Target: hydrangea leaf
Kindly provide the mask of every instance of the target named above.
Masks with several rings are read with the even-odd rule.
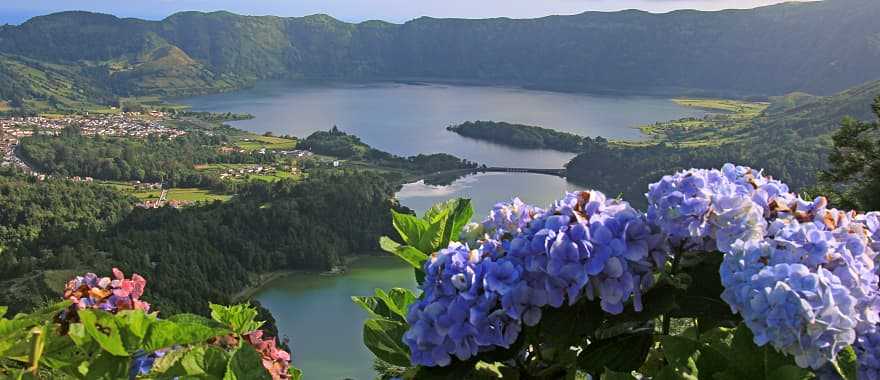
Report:
[[[430,223],[413,215],[401,213],[392,210],[392,223],[395,229],[406,244],[415,247],[420,248],[419,244],[422,240],[425,233],[430,227]]]
[[[83,325],[86,333],[100,345],[102,349],[115,356],[128,357],[129,354],[124,345],[120,331],[120,327],[113,315],[102,311],[84,310],[80,310],[78,314]]]
[[[393,288],[387,293],[380,289],[376,289],[376,297],[383,301],[387,308],[397,316],[390,319],[400,319],[401,322],[404,322],[406,317],[409,305],[415,301],[416,297],[414,293],[408,289],[398,288]]]
[[[225,375],[230,357],[226,352],[216,347],[204,346],[199,346],[187,349],[174,350],[162,357],[157,359],[153,366],[151,373],[158,374],[162,378],[184,377],[197,376],[207,378],[220,378]]]
[[[678,375],[683,377],[698,376],[701,378],[713,378],[716,373],[724,372],[728,366],[728,359],[724,354],[711,346],[701,341],[689,337],[685,335],[677,336],[666,336],[662,338],[662,348],[665,359]]]
[[[639,333],[622,335],[608,339],[595,341],[585,348],[578,357],[578,363],[580,368],[592,374],[601,374],[607,369],[619,372],[625,372],[637,370],[641,366],[654,343],[653,338],[650,334]]]
[[[410,361],[407,348],[403,346],[402,340],[407,328],[406,324],[399,322],[381,319],[372,319],[365,322],[363,330],[363,334],[364,344],[380,359],[397,366],[406,367],[410,366]]]
[[[390,319],[394,313],[390,311],[384,302],[377,297],[373,296],[352,296],[351,298],[354,303],[359,306],[367,312],[373,317],[377,318]]]
[[[444,212],[449,213],[452,221],[451,230],[452,236],[457,236],[466,224],[470,222],[474,212],[470,199],[459,198],[436,204],[424,214],[423,219],[432,224],[444,218]]]
[[[270,380],[273,378],[262,364],[262,357],[254,348],[248,345],[244,345],[235,351],[228,363],[226,372],[223,378],[225,380]]]
[[[807,370],[796,366],[797,365],[785,365],[775,369],[769,373],[767,379],[778,380],[805,380],[815,378],[814,374]],[[844,379],[850,380],[850,378],[846,378]]]
[[[144,340],[143,347],[145,351],[153,351],[178,345],[192,344],[202,342],[214,337],[230,334],[231,330],[205,324],[185,321],[175,322],[168,320],[157,320],[151,327]]]
[[[100,352],[88,363],[86,379],[118,379],[127,377],[129,368],[129,358],[125,357],[115,356],[107,352]]]
[[[848,346],[837,354],[837,366],[841,372],[840,374],[844,380],[857,380],[858,367],[857,356],[852,346]]]
[[[302,380],[303,378],[303,374],[302,370],[299,369],[294,367],[289,368],[290,380]]]
[[[424,262],[428,257],[425,253],[409,245],[402,245],[387,237],[382,236],[379,242],[381,248],[385,251],[395,255],[418,270],[421,270]]]
[[[214,320],[227,326],[235,333],[241,335],[258,330],[262,326],[264,322],[255,320],[259,312],[254,308],[243,304],[231,306],[225,306],[214,304],[210,304],[211,316]]]
[[[606,369],[604,373],[601,378],[605,380],[636,380],[636,376],[633,376],[632,372],[617,372]]]
[[[470,220],[474,212],[469,199],[457,199],[442,204],[438,210],[434,211],[429,211],[425,216],[429,223],[429,228],[424,232],[419,241],[420,242],[414,246],[424,252],[433,252],[446,247],[453,238],[458,236],[463,228]]]

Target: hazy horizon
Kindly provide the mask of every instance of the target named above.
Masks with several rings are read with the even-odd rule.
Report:
[[[161,0],[157,1],[135,0],[124,3],[107,0],[84,1],[35,0],[23,3],[0,6],[0,23],[19,24],[33,17],[63,11],[80,10],[113,14],[117,16],[158,20],[180,11],[208,11],[225,10],[236,13],[250,15],[301,16],[322,13],[328,14],[345,21],[354,22],[378,19],[393,22],[402,22],[423,16],[467,18],[509,17],[518,18],[532,18],[560,14],[575,14],[587,11],[614,11],[628,9],[638,9],[651,12],[666,12],[682,9],[715,10],[738,8],[751,8],[785,2],[780,0],[548,0],[537,2],[526,0],[488,0],[477,2],[465,0],[451,0],[443,2],[414,2],[406,0],[374,0],[369,2],[349,0],[305,0],[294,3],[278,0],[255,0],[251,1],[231,0]]]

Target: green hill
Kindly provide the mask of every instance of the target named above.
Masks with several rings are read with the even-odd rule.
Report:
[[[864,120],[872,120],[872,103],[880,94],[880,81],[873,81],[830,96],[816,96],[800,93],[775,98],[763,112],[745,121],[738,121],[741,125],[727,125],[728,117],[698,119],[698,126],[673,122],[660,124],[665,127],[687,126],[687,131],[667,131],[651,144],[631,145],[617,143],[607,144],[585,144],[583,152],[567,164],[568,179],[614,194],[623,193],[628,199],[643,200],[641,196],[649,183],[665,173],[695,167],[719,167],[727,162],[761,168],[785,181],[797,191],[805,190],[816,184],[818,172],[828,168],[827,158],[832,146],[831,135],[838,129],[842,119],[848,116]]]
[[[798,91],[826,95],[880,77],[880,2],[869,0],[827,0],[819,2],[789,3],[753,9],[711,12],[685,11],[657,14],[638,11],[596,12],[531,19],[498,18],[478,20],[419,18],[400,25],[377,21],[352,24],[324,15],[291,18],[243,16],[225,12],[182,12],[156,22],[83,12],[65,12],[34,18],[20,25],[0,28],[0,52],[79,69],[93,81],[107,83],[113,95],[175,95],[222,91],[267,78],[354,79],[417,79],[517,85],[562,90],[733,96],[770,96]]]

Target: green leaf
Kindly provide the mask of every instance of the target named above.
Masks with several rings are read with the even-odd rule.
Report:
[[[129,358],[125,357],[114,356],[105,352],[100,352],[88,363],[87,372],[84,379],[91,380],[116,380],[122,378],[127,378],[129,366]]]
[[[291,377],[291,380],[302,380],[303,378],[303,374],[302,370],[299,369],[291,366],[289,369],[289,373]]]
[[[777,368],[768,374],[767,380],[805,380],[814,378],[816,376],[808,370],[799,367],[795,365],[785,365]],[[845,379],[850,380],[850,377]]]
[[[8,307],[4,306],[0,306],[0,318],[4,317],[8,310]]]
[[[405,322],[409,306],[417,299],[414,293],[408,289],[398,288],[393,288],[387,293],[380,289],[376,289],[376,297],[383,301],[387,308],[396,315],[401,322]]]
[[[416,298],[411,290],[399,288],[394,288],[387,293],[380,289],[376,289],[375,296],[369,297],[361,297],[355,296],[351,297],[352,301],[371,314],[372,317],[394,321],[405,322],[406,315],[410,304],[414,302]]]
[[[242,304],[231,306],[224,306],[211,303],[209,306],[211,310],[211,317],[216,321],[230,328],[235,333],[241,335],[258,330],[265,322],[255,320],[259,312],[255,308]]]
[[[436,204],[430,209],[425,212],[423,219],[432,224],[441,219],[444,212],[449,212],[453,222],[451,226],[451,232],[456,236],[460,233],[464,226],[468,224],[473,216],[474,212],[470,199],[458,198],[460,199],[452,199],[445,202]]]
[[[473,214],[473,209],[468,199],[457,199],[441,204],[437,210],[433,209],[426,213],[425,218],[430,224],[428,229],[423,233],[419,242],[414,246],[423,252],[434,252],[448,246],[449,242],[460,234],[461,230],[469,221]]]
[[[538,325],[542,341],[558,349],[565,350],[572,346],[580,346],[586,337],[591,336],[602,323],[605,315],[602,311],[599,303],[583,299],[571,307],[567,305],[557,309],[549,308],[542,312],[542,323]]]
[[[418,270],[422,269],[424,261],[428,260],[428,255],[413,247],[408,245],[402,245],[383,235],[380,239],[379,243],[381,248],[385,251],[395,255],[409,264]]]
[[[621,335],[608,339],[595,341],[585,348],[578,358],[578,363],[580,368],[592,374],[602,374],[606,368],[617,372],[628,372],[636,370],[641,366],[654,343],[652,335],[643,333]]]
[[[160,375],[159,378],[191,377],[198,376],[199,378],[218,379],[222,378],[227,371],[230,355],[218,347],[206,346],[198,346],[188,349],[173,350],[161,358],[157,359],[152,369],[151,374]]]
[[[412,215],[400,213],[392,210],[392,221],[395,229],[406,244],[417,248],[417,249],[422,247],[418,244],[423,240],[423,234],[431,227],[429,222],[418,218]]]
[[[206,324],[198,321],[189,321],[184,318],[178,317],[176,321],[170,320],[159,320],[152,324],[143,342],[144,351],[153,351],[178,345],[201,343],[215,337],[227,335],[232,332],[230,329],[218,326],[214,323],[210,323]]]
[[[636,380],[636,376],[633,376],[632,372],[617,372],[606,369],[606,370],[601,378],[603,380]]]
[[[78,314],[86,333],[100,345],[102,349],[115,356],[128,357],[129,355],[122,340],[118,323],[113,315],[103,311],[89,310],[79,310]]]
[[[393,318],[394,313],[390,311],[384,302],[376,296],[352,296],[351,298],[353,302],[369,313],[373,317],[383,319],[389,319]]]
[[[399,322],[382,319],[371,319],[364,322],[363,335],[364,344],[378,358],[391,364],[403,367],[408,367],[411,365],[407,348],[403,344],[402,340],[407,328],[406,324]]]
[[[837,367],[844,380],[857,380],[858,378],[857,374],[858,370],[857,356],[854,350],[851,346],[847,346],[846,348],[838,353],[836,361]]]
[[[273,378],[262,364],[262,357],[254,348],[249,345],[243,345],[234,353],[231,359],[228,363],[227,370],[223,378],[225,380],[270,380]]]

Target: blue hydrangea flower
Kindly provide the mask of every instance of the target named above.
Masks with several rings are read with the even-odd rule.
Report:
[[[771,344],[781,352],[793,355],[797,364],[802,367],[818,368],[834,358],[837,352],[855,341],[857,321],[852,318],[855,313],[856,300],[838,278],[823,268],[813,273],[804,264],[780,264],[766,267],[752,277],[748,287],[742,290],[745,303],[740,306],[740,311],[746,324],[754,334],[755,343],[760,346]]]
[[[749,168],[735,166],[728,164],[721,170],[692,169],[664,177],[658,182],[650,185],[647,195],[649,201],[648,220],[659,228],[669,239],[670,244],[680,249],[695,251],[728,251],[737,240],[748,240],[762,237],[766,227],[764,202],[770,207],[776,193],[788,189],[785,185],[774,181]]]
[[[605,311],[616,314],[622,312],[626,302],[633,298],[636,309],[641,310],[641,292],[652,284],[653,277],[648,275],[664,264],[667,253],[661,235],[652,229],[643,215],[621,200],[608,200],[600,191],[570,193],[532,221],[525,230],[511,242],[508,255],[500,260],[511,260],[524,267],[526,286],[512,294],[501,294],[504,305],[516,305],[511,314],[517,317],[519,313],[531,310],[534,314],[542,306],[560,307],[566,302],[573,304],[583,296],[591,300],[598,298]]]
[[[873,333],[863,334],[858,337],[854,348],[856,352],[859,366],[858,369],[858,378],[862,380],[880,380],[880,333],[874,331]]]
[[[515,342],[521,329],[520,322],[507,315],[501,308],[498,294],[489,289],[509,287],[517,282],[517,269],[493,262],[490,256],[478,250],[472,250],[465,244],[453,242],[448,247],[434,254],[425,264],[426,279],[422,287],[424,296],[410,307],[407,318],[410,329],[405,333],[404,341],[410,349],[412,362],[417,365],[432,366],[444,366],[450,364],[453,356],[461,360],[467,360],[479,352],[497,347],[506,347]]]
[[[872,247],[872,236],[866,217],[828,208],[824,197],[808,201],[795,197],[779,196],[770,204],[772,216],[764,237],[736,242],[725,256],[720,271],[723,287],[722,299],[730,305],[733,312],[740,313],[755,336],[755,344],[771,344],[782,352],[793,355],[799,366],[817,368],[834,359],[839,350],[855,341],[859,337],[876,332],[878,321],[878,279],[875,264],[877,254]]]

